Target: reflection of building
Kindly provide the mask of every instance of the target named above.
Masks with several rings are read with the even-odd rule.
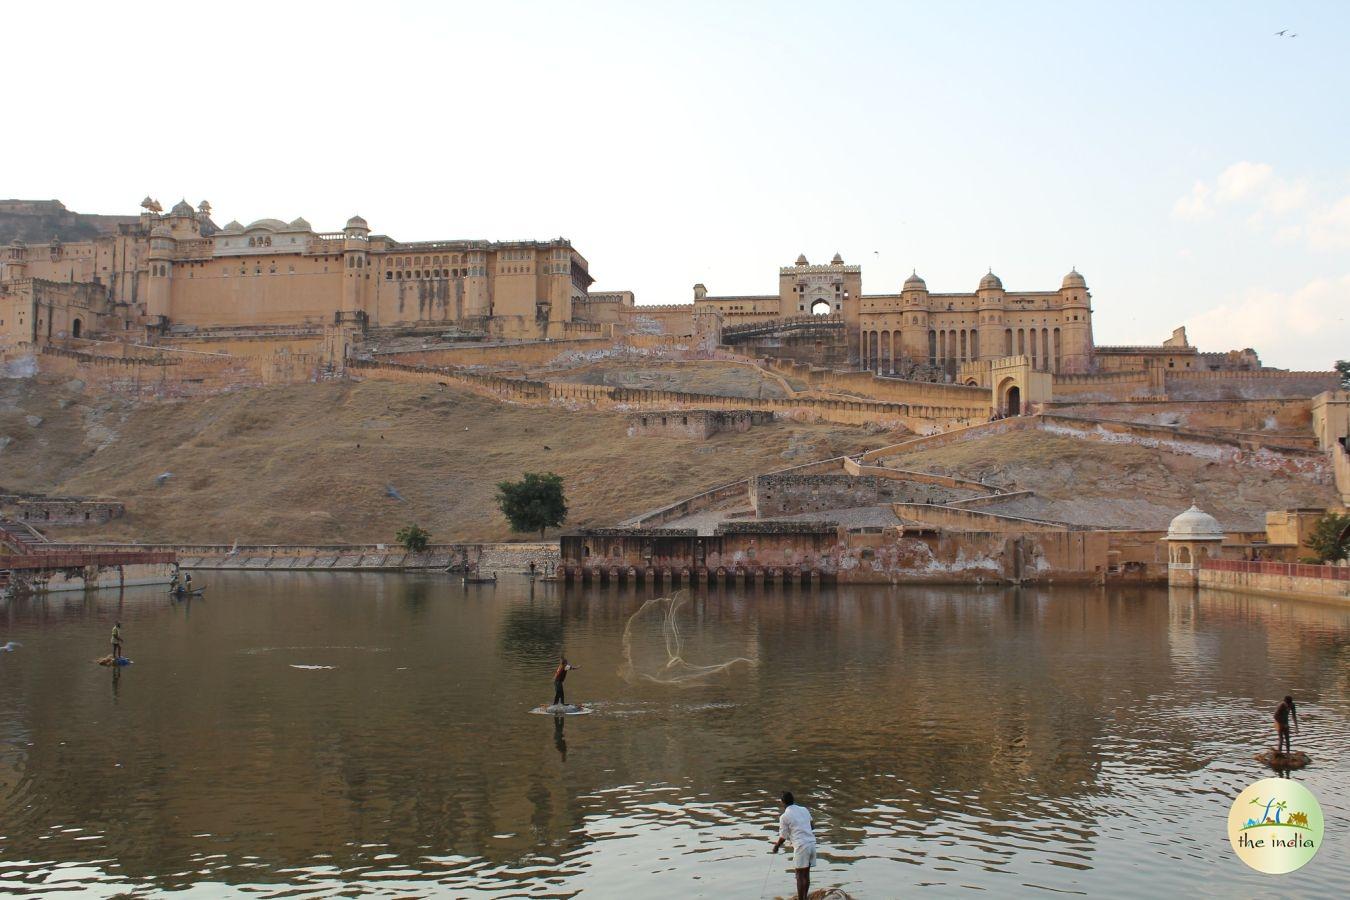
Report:
[[[502,337],[533,338],[559,336],[575,318],[574,306],[588,307],[588,262],[564,239],[501,242],[461,240],[404,243],[372,232],[364,219],[354,215],[340,232],[317,233],[306,220],[259,219],[246,226],[234,221],[220,229],[210,218],[210,205],[180,202],[166,214],[148,197],[137,220],[115,224],[115,231],[80,241],[27,244],[16,239],[5,249],[0,267],[0,340],[38,344],[65,337],[90,337],[191,330],[320,326],[342,318],[385,327],[456,326]],[[630,294],[598,297],[595,305],[632,306]]]

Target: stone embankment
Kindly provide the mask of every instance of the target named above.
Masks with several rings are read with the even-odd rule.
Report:
[[[1197,578],[1197,587],[1211,588],[1272,596],[1345,601],[1350,600],[1350,566],[1313,565],[1219,559],[1209,559],[1202,562]]]
[[[113,550],[170,551],[176,553],[179,567],[193,570],[348,571],[456,570],[484,575],[526,573],[532,561],[540,573],[559,560],[556,542],[484,543],[432,544],[423,554],[408,553],[395,545],[215,545],[55,544],[50,546],[61,551],[86,552]]]

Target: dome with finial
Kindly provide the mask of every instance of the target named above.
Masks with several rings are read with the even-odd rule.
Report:
[[[912,274],[906,280],[903,286],[903,290],[927,290],[926,283],[922,277],[918,276],[916,270],[912,270]]]
[[[1003,286],[1001,279],[990,270],[986,275],[982,277],[979,283],[979,290],[1002,290]]]
[[[1189,509],[1175,517],[1168,526],[1167,540],[1197,540],[1220,541],[1224,539],[1224,533],[1218,521],[1212,516],[1204,512],[1194,504]]]
[[[191,205],[184,198],[172,207],[170,214],[174,216],[186,216],[190,217],[195,215],[195,211]]]
[[[1086,289],[1086,283],[1084,277],[1076,271],[1076,267],[1071,269],[1070,273],[1065,275],[1062,282],[1062,289]]]
[[[794,265],[801,266],[805,266],[809,265],[808,261],[804,254],[800,254],[796,260]]]
[[[840,253],[836,252],[831,261],[831,265],[843,265],[844,262]]]

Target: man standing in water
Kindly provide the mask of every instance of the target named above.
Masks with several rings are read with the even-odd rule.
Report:
[[[560,664],[555,671],[554,679],[555,691],[553,702],[555,706],[565,704],[563,684],[568,671],[580,668],[569,663],[564,655],[560,659]]]
[[[807,900],[810,882],[810,868],[815,865],[816,845],[809,812],[803,807],[795,804],[793,794],[789,791],[783,793],[781,799],[784,810],[780,817],[779,836],[771,852],[776,854],[786,841],[792,844],[794,852],[794,864],[798,900]]]
[[[1274,715],[1277,731],[1277,752],[1291,753],[1290,719],[1292,715],[1294,727],[1297,728],[1297,713],[1295,704],[1292,696],[1286,696],[1279,705]]]
[[[118,620],[112,629],[111,634],[112,655],[114,663],[122,657],[122,647],[121,624]]]

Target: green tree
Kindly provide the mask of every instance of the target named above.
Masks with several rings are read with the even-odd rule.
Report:
[[[1334,367],[1340,377],[1340,385],[1343,390],[1350,390],[1350,360],[1340,360],[1335,363]]]
[[[400,529],[396,534],[396,541],[411,553],[422,553],[427,549],[430,539],[429,533],[416,524],[411,524]]]
[[[516,482],[504,481],[498,483],[497,504],[509,522],[514,532],[538,531],[542,540],[546,528],[559,526],[566,520],[567,512],[562,477],[551,472],[546,474],[526,473],[522,479]]]
[[[1344,515],[1329,513],[1318,520],[1307,539],[1307,544],[1314,552],[1316,561],[1322,563],[1344,560],[1350,552],[1350,514]]]

